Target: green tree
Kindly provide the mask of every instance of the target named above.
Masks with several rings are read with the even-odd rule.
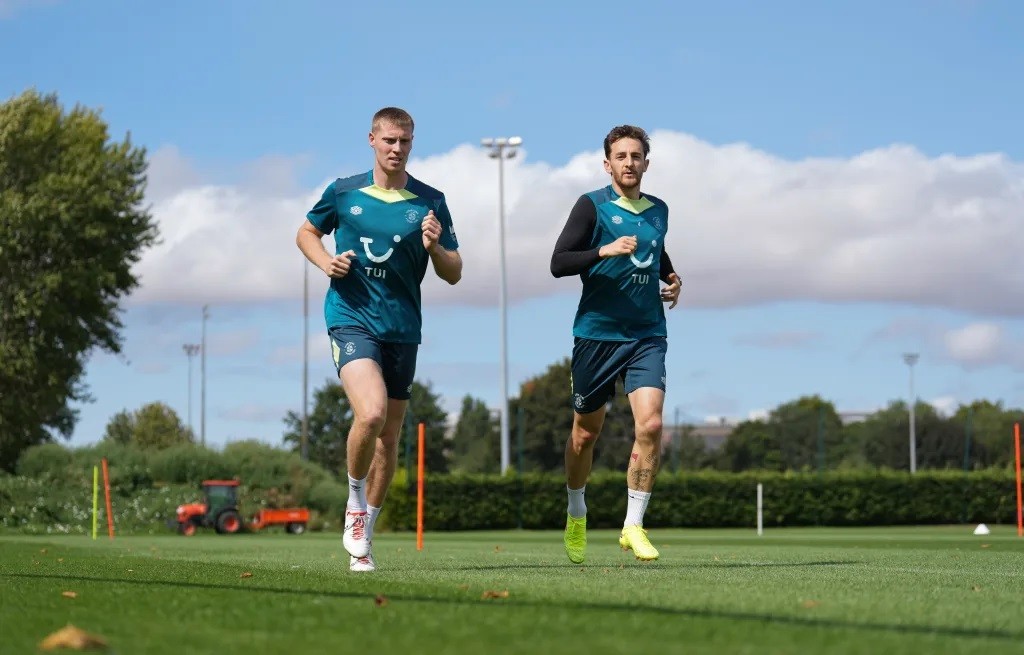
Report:
[[[706,441],[695,433],[695,428],[691,425],[679,425],[677,434],[674,430],[669,436],[671,437],[665,448],[661,465],[662,470],[675,470],[675,466],[680,470],[699,470],[711,465],[713,461],[713,455],[708,451]]]
[[[0,438],[0,467],[11,471],[24,448],[71,434],[78,416],[69,403],[90,400],[83,378],[84,364],[93,348],[118,353],[121,349],[120,301],[139,284],[132,267],[157,239],[157,226],[143,206],[146,164],[144,150],[133,146],[127,136],[123,142],[111,142],[106,125],[96,111],[79,106],[66,113],[55,96],[28,91],[0,105],[0,281]]]
[[[842,439],[842,423],[833,404],[816,395],[802,397],[778,406],[769,414],[768,423],[773,429],[779,450],[783,470],[813,470],[831,468],[830,464],[840,462],[845,455]]]
[[[107,424],[103,440],[108,442],[115,443],[122,445],[127,445],[131,444],[134,427],[134,419],[131,413],[126,410],[122,410],[113,416]]]
[[[451,440],[451,463],[454,470],[476,473],[497,473],[500,467],[500,423],[491,413],[484,401],[467,394],[462,400],[460,412]]]
[[[318,389],[314,390],[312,408],[308,417],[308,459],[338,475],[346,470],[346,451],[347,437],[352,424],[352,412],[351,407],[341,385],[335,380],[327,379],[324,385]],[[302,418],[297,412],[289,411],[284,418],[286,429],[283,439],[286,444],[290,444],[294,452],[301,452]]]
[[[518,397],[510,399],[510,438],[515,449],[519,419],[523,420],[523,458],[525,471],[556,471],[564,469],[564,449],[572,427],[573,415],[571,404],[571,359],[564,358],[550,366],[541,374],[530,379],[523,383]],[[516,454],[513,450],[512,460],[515,464]]]
[[[606,416],[600,436],[595,444],[594,459],[594,469],[624,471],[628,469],[630,456],[635,440],[635,425],[630,403],[625,393],[623,384],[620,380],[616,385],[615,396],[607,406]],[[662,460],[661,467],[666,467],[668,463]],[[568,411],[571,417],[572,412],[567,407],[562,411]],[[569,434],[565,433],[564,438],[568,438]]]
[[[510,400],[511,433],[514,465],[516,458],[516,441],[519,419],[524,421],[523,432],[524,468],[528,471],[562,471],[564,467],[564,451],[572,429],[573,419],[571,380],[571,358],[564,358],[549,366],[542,374],[525,381],[521,387],[519,396]],[[602,432],[595,446],[594,468],[626,471],[635,436],[634,420],[628,398],[620,381],[616,387],[615,396],[609,404]]]
[[[431,384],[414,381],[407,413],[409,417],[407,424],[411,427],[423,423],[425,427],[425,467],[429,473],[446,473],[449,469],[449,461],[448,416],[446,411],[442,408],[440,395],[433,392]],[[418,440],[418,427],[403,435],[404,439]]]
[[[122,411],[114,415],[106,426],[104,440],[124,445],[131,445],[144,450],[161,450],[172,446],[194,443],[194,436],[189,428],[185,426],[175,411],[164,403],[154,402],[143,406],[130,415],[127,411]]]
[[[978,400],[968,405],[959,407],[952,421],[963,435],[965,440],[969,430],[971,436],[968,457],[968,468],[980,468],[1012,465],[1014,461],[1013,426],[1015,422],[1024,422],[1024,412],[1020,409],[1004,409],[1001,402],[992,403],[986,400]],[[963,460],[963,451],[961,451],[961,467]]]
[[[743,421],[731,432],[720,449],[714,455],[715,467],[721,470],[737,472],[753,469],[773,470],[778,471],[784,469],[776,428],[763,419]]]
[[[341,386],[336,380],[328,379],[322,388],[314,390],[313,406],[309,415],[308,434],[308,452],[310,460],[339,475],[347,471],[347,438],[352,425],[353,415],[350,403]],[[430,472],[448,472],[447,437],[447,414],[440,405],[440,398],[429,386],[414,381],[401,438],[411,439],[414,450],[417,437],[417,422],[425,422],[425,465]],[[282,439],[296,452],[300,452],[301,440],[301,416],[290,410],[283,419],[287,429]]]
[[[901,470],[909,470],[909,414],[908,405],[903,401],[892,401],[888,406],[870,415],[857,427],[862,436],[862,447],[865,458],[871,466]]]

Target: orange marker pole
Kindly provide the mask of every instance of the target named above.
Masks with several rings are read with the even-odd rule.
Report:
[[[102,468],[104,487],[106,512],[109,538],[114,539],[114,530],[111,499],[107,458],[102,458]]]
[[[424,499],[425,457],[425,424],[421,422],[418,426],[418,469],[417,492],[417,550],[423,550]]]
[[[1015,445],[1016,475],[1017,509],[1017,527],[1018,537],[1024,536],[1024,513],[1022,513],[1022,488],[1021,465],[1020,423],[1015,423],[1014,429]]]

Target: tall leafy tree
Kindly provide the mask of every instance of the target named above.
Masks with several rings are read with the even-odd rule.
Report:
[[[0,436],[0,468],[11,470],[25,447],[71,435],[78,415],[69,404],[90,399],[82,377],[86,358],[95,348],[118,354],[122,348],[120,303],[139,283],[131,268],[157,239],[157,226],[143,205],[146,163],[144,149],[133,146],[128,138],[113,142],[98,112],[81,106],[65,112],[55,96],[29,91],[0,104],[0,281]]]
[[[500,467],[500,431],[499,421],[494,417],[484,401],[467,394],[462,400],[459,416],[451,440],[451,460],[452,468],[463,472],[484,473],[497,473]]]
[[[322,387],[314,390],[312,406],[308,418],[308,459],[337,474],[345,470],[347,437],[352,425],[352,410],[346,395],[337,380],[327,379]],[[302,418],[298,413],[289,410],[284,419],[286,430],[283,439],[296,452],[301,452]]]
[[[985,400],[979,400],[967,405],[959,407],[952,420],[963,435],[964,445],[962,456],[966,455],[968,469],[1010,465],[1014,462],[1013,427],[1014,423],[1024,423],[1024,409],[1005,409],[1000,401],[995,403]]]
[[[161,402],[153,402],[144,405],[134,412],[120,411],[112,417],[106,427],[104,440],[124,445],[128,445],[147,450],[158,450],[177,445],[194,443],[195,439],[191,429],[186,426],[172,408]]]
[[[352,425],[353,417],[351,406],[338,380],[328,379],[320,389],[314,390],[313,404],[308,423],[308,451],[310,460],[337,474],[345,472],[347,464],[347,437]],[[419,421],[425,424],[425,465],[430,472],[448,472],[447,414],[441,406],[439,395],[434,393],[429,385],[415,380],[400,439],[408,440],[414,453]],[[290,410],[283,419],[287,429],[282,439],[296,452],[300,451],[302,422],[300,414]],[[400,444],[399,459],[402,466],[402,453]]]

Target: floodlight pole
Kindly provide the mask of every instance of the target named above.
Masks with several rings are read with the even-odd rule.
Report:
[[[499,294],[501,337],[500,393],[501,397],[500,420],[501,436],[501,473],[505,474],[510,467],[510,438],[508,394],[507,310],[507,289],[505,243],[504,176],[503,162],[516,156],[518,147],[523,143],[521,137],[482,138],[481,143],[484,148],[488,149],[490,158],[498,160],[499,184],[499,248],[500,252],[499,263],[500,277]]]
[[[909,374],[909,466],[911,475],[916,473],[916,441],[915,418],[916,400],[914,392],[914,366],[917,362],[919,358],[919,353],[907,353],[903,355],[904,362],[908,365]]]
[[[187,417],[189,429],[193,434],[194,439],[194,426],[192,420],[192,361],[194,357],[200,350],[200,345],[196,344],[184,344],[183,349],[188,359],[188,387],[187,410]]]

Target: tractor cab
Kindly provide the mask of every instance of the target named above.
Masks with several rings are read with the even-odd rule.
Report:
[[[202,484],[205,502],[181,505],[177,509],[177,526],[181,534],[194,535],[198,527],[212,527],[220,534],[233,534],[242,530],[243,524],[238,508],[237,496],[238,480],[206,480]]]

